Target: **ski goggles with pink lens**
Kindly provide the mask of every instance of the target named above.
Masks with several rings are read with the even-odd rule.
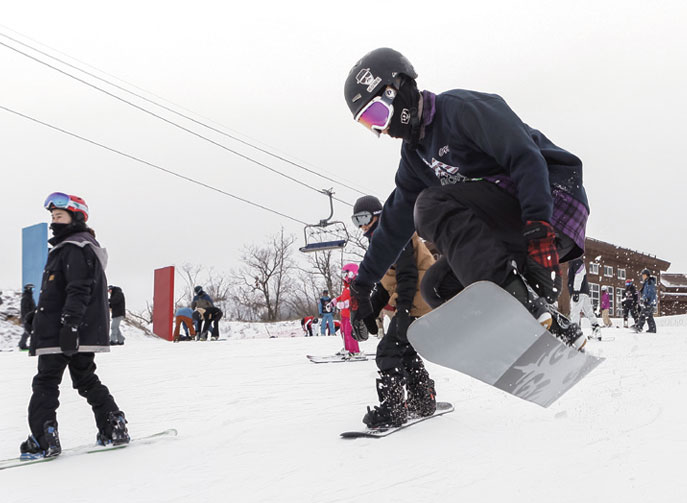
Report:
[[[394,109],[392,103],[396,95],[396,91],[391,87],[387,87],[383,94],[374,98],[366,105],[362,108],[360,112],[356,115],[355,120],[360,123],[378,136],[388,127],[393,114]]]

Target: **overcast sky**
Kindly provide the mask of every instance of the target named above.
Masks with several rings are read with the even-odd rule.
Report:
[[[66,59],[58,50],[184,107],[231,130],[236,135],[315,170],[385,198],[391,190],[401,142],[387,138],[378,139],[354,122],[343,99],[343,82],[351,66],[368,50],[387,45],[407,55],[418,73],[419,88],[439,92],[457,87],[501,94],[523,120],[581,158],[591,208],[588,236],[655,255],[672,263],[670,272],[687,272],[684,201],[687,176],[684,153],[687,106],[687,8],[684,1],[617,1],[345,2],[230,2],[122,1],[112,4],[68,1],[4,2],[0,32]],[[90,223],[110,255],[108,280],[123,287],[135,309],[152,297],[152,269],[187,262],[208,265],[225,272],[235,266],[241,247],[284,229],[301,237],[303,226],[0,110],[0,191],[6,208],[0,252],[0,288],[21,288],[21,227],[49,220],[42,204],[48,192],[63,191],[83,196],[91,209]],[[88,87],[0,45],[0,104],[304,221],[316,221],[328,214],[325,197]],[[183,125],[319,189],[334,187],[338,197],[351,203],[360,195],[185,121]],[[337,203],[337,216],[349,223],[350,207]],[[0,42],[31,52],[2,36]]]

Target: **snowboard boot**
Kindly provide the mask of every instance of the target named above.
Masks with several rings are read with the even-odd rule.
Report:
[[[421,366],[409,371],[409,374],[406,387],[407,391],[407,406],[409,415],[417,417],[424,417],[431,416],[436,410],[436,398],[435,383],[430,377],[424,366],[420,361]]]
[[[44,431],[43,435],[44,443],[42,446],[32,434],[20,446],[20,459],[25,460],[37,459],[45,457],[53,457],[58,456],[61,452],[61,447],[56,421],[46,421],[44,425]]]
[[[363,419],[363,423],[369,428],[374,429],[394,427],[400,426],[406,422],[408,418],[408,413],[405,398],[405,393],[403,379],[398,376],[393,376],[380,373],[381,378],[376,380],[376,386],[380,404],[372,409],[368,406],[367,411]]]
[[[599,324],[594,324],[592,327],[592,338],[601,341],[602,339],[601,328]]]
[[[548,330],[552,324],[552,316],[548,308],[548,304],[544,298],[537,295],[529,285],[521,274],[516,273],[513,279],[502,287],[505,290],[509,293],[525,306],[532,315],[542,326]]]
[[[115,446],[123,444],[128,444],[130,441],[130,437],[126,426],[127,422],[124,413],[120,411],[116,411],[107,413],[107,424],[98,433],[96,439],[97,444],[102,446],[111,445]]]
[[[553,335],[565,344],[573,348],[581,351],[587,341],[579,325],[572,322],[548,303],[543,297],[539,297],[529,285],[521,274],[516,274],[514,279],[502,287],[523,304],[530,312],[537,321]]]

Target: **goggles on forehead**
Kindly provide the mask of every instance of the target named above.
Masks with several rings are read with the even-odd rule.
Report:
[[[381,213],[381,211],[372,212],[368,211],[361,211],[352,215],[351,219],[354,225],[359,228],[366,225],[370,224],[375,216]]]
[[[356,115],[355,120],[363,125],[378,136],[388,127],[393,114],[394,109],[392,103],[396,95],[396,91],[391,87],[387,87],[382,95],[374,98]]]
[[[88,207],[83,199],[76,196],[71,196],[67,194],[59,192],[55,192],[46,197],[44,204],[44,208],[48,210],[57,209],[62,209],[82,213],[85,220],[88,220]]]

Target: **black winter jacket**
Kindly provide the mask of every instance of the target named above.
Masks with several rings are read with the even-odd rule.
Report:
[[[415,231],[413,213],[415,202],[425,188],[468,179],[478,179],[489,176],[508,175],[515,183],[522,212],[522,221],[535,220],[551,221],[553,205],[551,187],[559,187],[588,208],[587,198],[582,183],[582,163],[578,157],[552,143],[545,135],[522,122],[499,95],[457,89],[436,95],[435,114],[430,123],[425,125],[424,135],[415,151],[405,140],[402,145],[400,162],[395,179],[396,187],[385,202],[381,220],[359,269],[358,282],[371,285],[378,281],[395,261]]]
[[[22,294],[21,304],[20,305],[20,314],[22,322],[26,321],[27,315],[32,312],[36,309],[36,304],[33,297],[33,292],[25,291]]]
[[[78,325],[79,352],[98,352],[109,351],[109,315],[107,291],[107,282],[104,270],[107,263],[107,254],[91,234],[85,231],[78,231],[59,238],[54,238],[49,241],[53,246],[49,253],[42,280],[38,306],[33,322],[33,333],[30,355],[36,355],[61,353],[59,338],[60,330],[65,323]]]
[[[112,287],[109,304],[111,310],[111,314],[112,318],[123,317],[125,316],[125,298],[123,293],[120,287]]]

